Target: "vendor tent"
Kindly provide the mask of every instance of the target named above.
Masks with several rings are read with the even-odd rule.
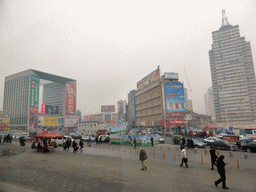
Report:
[[[55,133],[57,132],[52,131],[52,132],[48,134],[47,138],[54,139],[58,138],[62,138],[65,136]]]
[[[34,136],[34,138],[47,138],[48,134],[49,135],[45,130],[44,132]]]

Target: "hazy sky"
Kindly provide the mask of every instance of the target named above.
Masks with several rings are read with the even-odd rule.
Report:
[[[205,113],[204,94],[211,85],[211,76],[208,52],[211,48],[212,40],[211,33],[219,29],[221,25],[222,9],[225,8],[228,20],[231,25],[239,25],[241,36],[245,36],[246,40],[251,42],[254,64],[256,56],[256,1],[250,0],[219,0],[211,1],[201,0],[169,1],[131,0],[127,1],[117,0],[100,0],[86,1],[54,0],[50,1],[44,0],[4,0],[0,4],[0,111],[3,107],[4,81],[5,76],[29,69],[33,69],[77,80],[77,109],[81,110],[83,115],[100,112],[100,105],[116,105],[118,100],[127,100],[129,91],[136,88],[136,82],[160,66],[161,73],[166,72],[178,72],[181,83],[183,81],[188,89],[188,80],[192,91],[187,94],[193,101],[194,112]],[[189,80],[185,77],[184,69],[185,69]]]

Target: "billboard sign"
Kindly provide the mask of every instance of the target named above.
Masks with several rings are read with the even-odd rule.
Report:
[[[28,129],[31,131],[35,130],[38,126],[38,113],[39,95],[39,77],[32,75],[31,75],[30,92],[30,99],[29,116],[29,125]]]
[[[127,130],[126,127],[126,122],[118,121],[115,122],[117,123],[107,123],[107,134],[120,134],[118,135],[122,134],[121,135],[125,134]]]
[[[59,106],[47,105],[43,104],[42,107],[42,114],[59,114]]]
[[[166,111],[166,116],[169,117],[177,117],[186,116],[186,110],[184,92],[184,88],[182,83],[165,83],[165,93]]]
[[[142,79],[138,82],[137,83],[137,89],[139,90],[149,85],[149,84],[153,84],[151,83],[155,82],[160,79],[160,69],[158,65],[158,68],[148,75]]]
[[[164,78],[167,79],[178,80],[178,73],[166,73],[165,71],[164,76]]]
[[[70,116],[66,116],[65,119],[65,126],[63,127],[74,127],[76,124],[77,120],[77,116],[69,115]]]
[[[58,123],[59,117],[57,116],[44,116],[44,126],[58,126],[59,122]]]
[[[104,112],[115,112],[115,105],[103,105],[105,106],[101,106],[101,110],[102,114]]]
[[[76,84],[70,83],[66,83],[66,114],[69,115],[75,115],[76,113]]]

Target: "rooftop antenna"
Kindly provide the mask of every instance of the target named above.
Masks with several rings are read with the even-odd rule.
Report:
[[[228,25],[230,25],[228,21],[226,16],[225,9],[223,9],[222,12],[222,27]]]

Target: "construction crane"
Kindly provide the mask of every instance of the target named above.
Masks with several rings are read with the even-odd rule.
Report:
[[[189,80],[185,70],[185,66],[184,69],[185,76],[188,84],[189,91],[191,92],[192,90],[190,86]]]

